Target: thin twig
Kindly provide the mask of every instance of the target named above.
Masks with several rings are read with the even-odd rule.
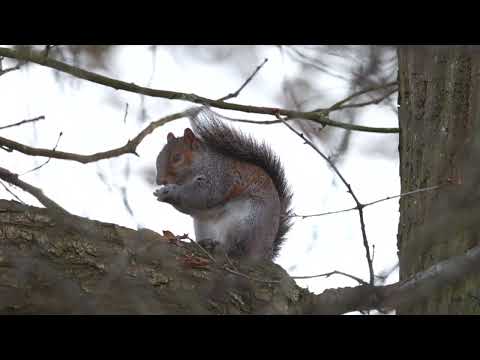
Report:
[[[62,212],[66,214],[70,214],[59,205],[45,195],[44,195],[42,190],[27,183],[19,179],[18,175],[10,172],[9,170],[0,167],[0,178],[9,183],[18,187],[34,196],[39,202],[47,208],[54,209]]]
[[[312,67],[331,76],[341,79],[345,81],[349,81],[349,79],[342,75],[338,74],[336,74],[330,71],[325,64],[321,63],[320,63],[318,59],[315,59],[301,52],[292,46],[287,46],[286,48],[290,50],[291,52],[295,53],[296,56],[300,58],[299,60],[304,64]],[[290,57],[292,57],[291,55],[290,53]]]
[[[234,122],[247,123],[261,125],[280,124],[281,122],[282,121],[276,120],[259,121],[253,120],[242,119],[232,118],[226,118],[229,120]],[[285,119],[288,120],[290,119]]]
[[[250,277],[250,276],[245,274],[228,268],[229,267],[224,266],[223,269],[230,273],[231,273],[238,276],[246,278],[253,281],[264,283],[271,283],[271,284],[281,282],[278,280],[267,280]]]
[[[225,254],[224,252],[225,258],[228,264],[229,265],[236,271],[238,271],[237,267],[234,264],[228,255],[226,251]]]
[[[16,123],[10,124],[5,126],[1,126],[0,129],[1,130],[13,127],[22,125],[23,124],[37,121],[46,119],[44,118],[46,117],[42,115],[34,118],[20,121]]]
[[[5,188],[5,190],[9,193],[21,203],[25,205],[27,204],[23,201],[13,192],[1,181],[0,180],[0,184]]]
[[[356,281],[360,284],[363,285],[368,285],[368,283],[360,278],[350,274],[335,270],[330,272],[317,275],[305,276],[291,276],[292,279],[307,279],[321,277],[329,277],[336,274],[337,275],[341,275],[347,277]]]
[[[51,157],[49,157],[45,162],[38,166],[34,168],[19,175],[20,176],[24,176],[24,175],[37,170],[41,168],[49,163],[51,159]],[[63,134],[64,133],[60,132],[55,145],[52,151],[55,152],[55,151],[58,146],[60,139]]]
[[[409,196],[418,193],[428,191],[435,190],[447,184],[440,184],[442,185],[437,185],[425,188],[418,189],[397,195],[393,196],[390,196],[373,201],[372,202],[363,204],[363,208],[385,201],[390,200],[395,198]],[[327,212],[315,214],[303,215],[294,214],[290,217],[297,217],[303,219],[311,217],[315,217],[327,215],[340,213],[354,210],[358,210],[357,206],[341,210]]]
[[[348,105],[341,106],[331,111],[342,110],[348,108],[353,108],[366,106],[376,104],[378,104],[384,100],[389,97],[394,93],[398,91],[398,88],[394,88],[394,89],[388,92],[384,95],[376,99],[360,103],[350,104],[346,104]]]
[[[121,147],[110,150],[89,155],[84,155],[59,151],[53,151],[49,149],[31,147],[0,136],[0,147],[11,150],[15,150],[23,153],[27,155],[49,157],[59,159],[76,161],[84,164],[100,160],[119,156],[127,153],[138,155],[136,152],[137,147],[146,136],[153,132],[154,129],[174,120],[181,118],[187,115],[187,111],[183,111],[162,118],[151,123],[135,137],[127,142],[127,144]]]
[[[124,118],[124,123],[126,123],[126,121],[128,113],[129,104],[127,102],[126,104]]]
[[[253,281],[265,283],[279,283],[279,281],[277,280],[265,280],[261,279],[253,278],[245,274],[238,271],[236,270],[238,269],[232,270],[226,266],[221,267],[226,271],[231,273],[235,275],[243,277]],[[189,237],[188,234],[185,234],[177,238],[182,239],[188,239],[198,247],[211,259],[213,263],[217,263],[214,257],[202,246],[196,241]],[[226,255],[226,259],[230,266],[235,267],[232,263],[227,254],[224,255]]]
[[[3,56],[31,62],[63,72],[79,78],[119,90],[122,90],[154,97],[166,98],[166,99],[187,101],[216,108],[252,113],[272,115],[277,114],[291,118],[300,118],[316,122],[325,125],[340,127],[345,129],[370,132],[383,133],[399,133],[399,128],[381,128],[369,127],[339,122],[329,119],[326,111],[303,112],[267,107],[252,106],[230,103],[222,101],[210,99],[193,94],[149,88],[140,86],[111,78],[75,67],[60,61],[45,57],[40,53],[31,49],[27,50],[18,50],[0,47],[0,56]]]
[[[301,218],[302,220],[307,218],[314,217],[322,216],[326,215],[335,214],[346,212],[354,210],[355,210],[359,209],[355,206],[350,208],[334,211],[325,212],[316,214],[301,215],[299,214],[293,214],[289,217],[294,218]]]
[[[387,270],[382,271],[380,274],[375,276],[378,280],[379,279],[383,284],[389,276],[398,268],[399,264],[398,261],[394,266]]]
[[[182,238],[187,239],[191,242],[193,243],[205,253],[214,263],[216,262],[214,257],[202,246],[196,241],[189,237],[188,234],[184,234],[182,237]]]
[[[372,205],[381,202],[395,198],[409,196],[417,193],[434,190],[446,185],[448,184],[439,184],[441,185],[437,185],[429,187],[418,189],[400,194],[398,195],[392,196],[377,200],[364,204],[364,207]]]
[[[328,107],[327,112],[331,112],[337,110],[341,108],[349,107],[353,107],[347,105],[341,106],[344,104],[350,101],[356,97],[360,96],[369,92],[370,92],[390,87],[398,84],[397,80],[396,82],[392,82],[385,84],[373,86],[360,91],[354,93],[350,95],[344,99],[336,103],[329,108]],[[398,90],[396,88],[392,93]],[[364,104],[367,105],[369,104]]]
[[[257,67],[254,71],[246,80],[241,86],[241,87],[234,92],[227,95],[217,100],[220,101],[224,101],[233,98],[237,97],[240,93],[251,81],[268,60],[268,58],[265,58],[263,62],[259,65]]]
[[[352,197],[356,204],[357,209],[359,213],[360,223],[363,242],[365,248],[367,261],[370,274],[370,284],[374,285],[374,273],[372,260],[370,254],[370,249],[366,233],[364,220],[363,213],[363,205],[358,199],[354,193],[350,185],[343,176],[335,165],[330,158],[325,155],[306,137],[301,133],[296,130],[289,124],[278,114],[275,116],[280,120],[293,132],[297,135],[304,140],[304,142],[314,149],[321,157],[325,159],[330,166],[342,181],[346,187],[348,192]]]

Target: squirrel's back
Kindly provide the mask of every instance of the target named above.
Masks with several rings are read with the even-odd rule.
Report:
[[[280,201],[280,214],[279,227],[273,245],[273,256],[276,257],[285,238],[286,233],[288,232],[291,226],[291,205],[292,193],[288,184],[283,167],[278,157],[265,142],[259,142],[249,135],[244,134],[239,130],[234,129],[219,120],[223,117],[215,113],[207,107],[194,108],[190,115],[193,131],[210,149],[227,157],[246,162],[257,166],[264,170],[270,177],[278,193]]]

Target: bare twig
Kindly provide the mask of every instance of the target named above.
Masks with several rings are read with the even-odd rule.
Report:
[[[362,105],[358,104],[351,106],[353,105],[343,105],[355,98],[364,94],[378,90],[391,87],[397,85],[398,83],[397,81],[389,83],[380,85],[373,86],[360,91],[354,93],[350,95],[344,99],[336,103],[326,110],[330,112],[341,109],[342,108],[358,106],[362,106],[369,105],[369,103],[365,103]],[[398,90],[396,87],[395,89],[390,92],[389,92],[387,97]]]
[[[399,128],[381,128],[369,127],[339,122],[329,119],[326,111],[303,112],[267,107],[250,106],[246,105],[227,103],[223,101],[209,99],[198,95],[164,90],[154,89],[139,86],[133,83],[129,83],[111,78],[91,72],[72,66],[60,61],[45,57],[40,53],[31,49],[22,51],[0,47],[0,56],[3,56],[31,62],[44,66],[49,67],[82,79],[106,86],[116,89],[145,95],[153,97],[157,97],[175,100],[181,100],[210,106],[216,108],[252,113],[273,115],[277,114],[291,118],[300,118],[316,122],[325,125],[340,127],[345,129],[370,132],[383,133],[399,133]]]
[[[267,280],[250,277],[250,276],[245,274],[231,269],[226,266],[224,266],[223,269],[228,272],[238,276],[246,278],[253,281],[264,283],[270,283],[272,284],[281,282],[278,280]]]
[[[336,74],[330,71],[326,65],[322,63],[317,59],[315,59],[303,53],[292,46],[287,46],[287,50],[288,49],[296,55],[303,64],[310,66],[314,68],[331,76],[341,79],[345,81],[349,81],[349,79],[339,74]]]
[[[25,205],[27,204],[23,201],[13,192],[1,181],[0,180],[0,184],[5,188],[5,190],[9,193],[21,203]]]
[[[379,274],[375,276],[380,282],[384,283],[389,276],[398,268],[399,264],[398,261],[395,265],[388,269],[383,271]]]
[[[121,195],[123,204],[125,208],[131,217],[134,219],[134,213],[129,203],[127,194],[127,190],[126,186],[121,186],[119,188]]]
[[[231,118],[226,118],[229,120],[234,122],[247,123],[261,125],[263,125],[278,124],[282,122],[278,120],[272,120],[260,121],[243,119]],[[286,120],[288,120],[287,118]]]
[[[187,239],[191,242],[193,243],[203,251],[214,263],[216,262],[214,257],[202,246],[196,241],[189,237],[188,234],[184,234],[182,237],[183,239]]]
[[[352,197],[356,204],[357,209],[359,213],[360,223],[363,242],[365,248],[367,261],[370,274],[370,284],[374,285],[374,273],[372,260],[370,254],[370,249],[366,233],[364,219],[363,209],[364,205],[360,202],[354,193],[350,185],[343,176],[335,165],[331,160],[331,159],[322,153],[317,146],[316,146],[306,137],[301,133],[296,130],[289,124],[278,114],[275,116],[280,120],[293,132],[297,135],[304,140],[304,142],[314,149],[330,166],[338,176],[346,187],[348,192]]]
[[[31,185],[19,179],[17,174],[12,173],[6,169],[0,167],[0,179],[4,179],[3,180],[18,187],[34,196],[39,202],[47,208],[54,209],[62,212],[66,214],[70,214],[66,210],[43,194],[42,190]]]
[[[237,97],[240,93],[251,81],[268,60],[268,58],[265,58],[263,62],[259,65],[257,67],[255,70],[246,80],[241,86],[241,87],[234,92],[227,95],[217,100],[220,101],[224,101],[233,98]]]
[[[121,147],[110,150],[89,155],[84,155],[59,151],[53,151],[49,149],[31,147],[2,137],[0,137],[0,146],[6,149],[19,151],[27,155],[49,157],[59,159],[76,161],[84,164],[100,160],[119,156],[127,153],[138,155],[136,152],[137,147],[146,136],[153,132],[154,129],[174,120],[184,117],[188,113],[184,111],[167,116],[151,123],[134,138],[128,141],[127,144]]]
[[[335,214],[352,211],[353,210],[357,210],[357,206],[349,208],[335,211],[332,211],[315,214],[310,214],[306,215],[296,214],[295,213],[290,216],[292,218],[301,218],[302,220],[308,218],[313,217],[317,217],[327,215]]]
[[[360,103],[350,104],[346,104],[348,105],[341,106],[333,110],[333,111],[338,110],[342,110],[348,108],[352,108],[361,107],[374,104],[378,104],[384,100],[389,97],[394,93],[398,91],[398,88],[394,88],[394,89],[388,92],[384,95],[376,99]]]
[[[381,202],[395,198],[408,196],[422,192],[424,192],[438,189],[443,186],[448,185],[446,184],[439,184],[441,185],[437,185],[424,188],[418,189],[404,193],[394,196],[388,197],[373,201],[369,203],[364,204],[364,207],[372,205]]]
[[[290,276],[294,279],[307,279],[319,277],[327,277],[327,278],[333,275],[341,275],[347,277],[356,281],[360,284],[363,285],[368,285],[368,283],[360,278],[350,274],[335,270],[330,272],[317,275],[305,276]]]
[[[400,197],[404,197],[408,196],[422,192],[428,191],[435,190],[447,184],[443,184],[441,185],[437,185],[425,188],[418,189],[397,195],[393,196],[390,196],[373,201],[372,202],[363,204],[363,209],[371,205],[377,204],[377,203]],[[340,210],[321,213],[316,214],[302,215],[295,214],[290,217],[296,217],[304,219],[311,217],[315,217],[346,212],[354,210],[358,210],[357,206],[354,207]]]
[[[266,280],[254,278],[247,275],[238,271],[235,267],[226,253],[225,252],[225,257],[229,265],[235,269],[230,269],[230,268],[224,265],[222,269],[237,276],[239,276],[250,280],[253,281],[265,283],[279,283],[279,281],[277,280]],[[213,263],[217,263],[214,257],[202,246],[196,241],[191,238],[190,238],[188,234],[185,234],[176,238],[181,239],[187,239],[191,242],[195,244],[204,254],[206,254]]]
[[[126,104],[124,118],[124,123],[126,123],[126,121],[128,113],[129,104],[127,102]]]
[[[37,121],[46,119],[44,118],[46,117],[42,115],[31,119],[24,120],[11,124],[5,126],[1,126],[0,129],[1,130],[13,127],[22,125],[23,124]]]
[[[38,166],[34,168],[19,175],[20,176],[24,176],[24,175],[37,170],[48,164],[51,159],[51,157],[49,157],[45,162]],[[60,139],[63,134],[64,133],[60,132],[55,145],[52,150],[54,153],[59,143]]]

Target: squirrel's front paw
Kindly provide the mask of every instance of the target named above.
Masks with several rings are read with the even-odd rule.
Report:
[[[177,186],[178,185],[172,184],[168,184],[157,190],[152,194],[157,198],[158,201],[164,202],[172,199],[173,197],[174,191]]]

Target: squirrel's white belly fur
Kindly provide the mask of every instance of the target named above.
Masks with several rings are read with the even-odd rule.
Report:
[[[240,228],[251,215],[252,210],[252,205],[250,201],[241,200],[228,203],[224,206],[197,213],[194,216],[194,228],[197,242],[208,239],[212,240],[221,244],[225,244],[230,238],[231,231],[235,231],[234,228]]]

